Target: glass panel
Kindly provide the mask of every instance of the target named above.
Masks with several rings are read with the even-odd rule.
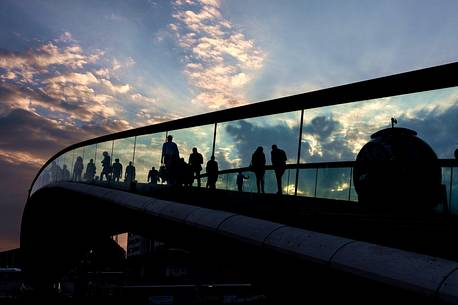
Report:
[[[252,155],[258,146],[262,146],[265,154],[266,164],[271,164],[271,147],[274,143],[281,149],[285,151],[287,158],[287,163],[296,163],[298,146],[300,111],[291,112],[241,120],[220,123],[218,124],[215,149],[215,156],[220,165],[220,170],[233,168],[246,167],[250,164]]]
[[[193,152],[193,148],[197,148],[197,153],[202,154],[203,164],[201,164],[202,169],[201,173],[205,173],[206,163],[210,159],[212,152],[214,128],[214,124],[189,128],[170,131],[167,134],[173,136],[173,141],[177,144],[181,158],[184,158],[185,162],[189,163],[191,156]],[[220,176],[215,187],[220,188],[221,183],[223,183]],[[221,164],[218,164],[219,170],[221,170]],[[220,161],[216,158],[216,162],[220,163]],[[197,185],[196,181],[193,185]],[[196,165],[197,167],[199,162],[197,162]],[[198,160],[199,158],[194,159]]]
[[[98,170],[96,175],[95,180],[104,181],[109,180],[111,175],[110,171],[110,167],[112,162],[112,159],[113,141],[106,141],[108,142],[97,143],[97,160],[95,163]]]
[[[316,197],[321,198],[335,199],[342,200],[348,200],[349,195],[350,179],[350,168],[318,168],[317,192]]]
[[[136,142],[135,155],[135,162],[137,182],[147,183],[148,174],[152,167],[155,167],[155,170],[160,170],[161,162],[161,157],[162,145],[165,140],[165,133],[164,132],[160,133],[137,136]]]
[[[135,137],[129,137],[131,138],[126,138],[114,140],[112,159],[112,177],[115,182],[123,181],[127,180],[132,181],[136,181],[136,171],[135,164],[133,158],[135,139]],[[132,161],[132,164],[128,163]]]
[[[391,117],[397,118],[398,127],[405,127],[415,130],[420,138],[427,142],[434,150],[440,158],[452,158],[455,147],[455,142],[450,140],[450,135],[456,134],[454,124],[458,110],[458,105],[456,97],[458,93],[458,87],[442,89],[395,96],[364,101],[304,110],[303,131],[301,150],[301,162],[317,162],[350,161],[355,159],[362,146],[370,140],[370,135],[377,131],[391,126]]]
[[[316,179],[317,169],[299,169],[298,186],[297,191],[297,195],[302,196],[310,197],[314,197],[315,195],[315,189]],[[294,194],[294,189],[293,192]]]

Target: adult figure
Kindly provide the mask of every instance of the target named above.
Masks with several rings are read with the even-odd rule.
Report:
[[[70,173],[68,169],[67,170],[67,165],[65,164],[63,165],[62,174],[62,179],[63,181],[67,181],[70,180]]]
[[[216,184],[218,177],[218,164],[215,160],[215,157],[212,155],[210,160],[207,163],[206,167],[207,179],[207,183],[206,187],[210,189],[214,189],[216,188]]]
[[[136,174],[136,170],[132,163],[132,161],[130,161],[128,166],[126,167],[125,172],[125,182],[129,183],[129,184],[135,181]]]
[[[108,153],[109,152],[104,151],[103,154],[103,160],[101,161],[102,165],[102,171],[100,177],[100,181],[103,181],[103,176],[105,176],[106,180],[109,181],[110,181],[111,166],[111,158]]]
[[[273,168],[274,169],[277,183],[277,194],[282,194],[282,177],[286,169],[286,163],[287,159],[286,154],[284,150],[278,148],[277,145],[273,144],[272,147],[271,156],[271,160]]]
[[[177,164],[179,160],[179,151],[177,145],[173,142],[173,138],[172,134],[167,136],[167,141],[163,144],[162,149],[161,164],[164,164],[166,168],[168,177],[167,178],[168,183],[175,184],[176,168]]]
[[[119,182],[119,181],[122,176],[123,167],[121,163],[120,163],[118,158],[116,158],[114,163],[113,164],[112,168],[113,170],[113,178],[115,182]]]
[[[243,183],[245,179],[249,179],[249,177],[244,175],[242,171],[239,171],[237,177],[236,182],[238,189],[239,192],[243,192]]]
[[[78,156],[75,162],[73,171],[73,175],[72,180],[77,181],[81,181],[81,178],[84,166],[83,164],[83,160],[81,156]]]
[[[149,169],[147,180],[148,183],[157,184],[157,182],[159,182],[160,178],[159,180],[160,174],[159,176],[159,171],[156,170],[155,167],[152,167],[150,171]]]
[[[264,183],[265,167],[266,161],[263,149],[260,145],[253,154],[250,167],[256,175],[257,193],[261,193],[259,192],[265,193],[264,190]]]
[[[192,170],[192,174],[197,180],[197,184],[199,188],[201,185],[200,173],[202,169],[203,159],[203,155],[198,152],[196,147],[195,146],[192,150],[192,154],[190,154],[188,162]]]
[[[90,160],[86,167],[85,178],[88,181],[93,181],[96,173],[96,167],[94,163],[93,159],[90,159]]]

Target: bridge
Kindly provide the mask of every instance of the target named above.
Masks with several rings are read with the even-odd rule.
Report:
[[[269,291],[288,291],[288,295],[296,297],[305,292],[324,300],[336,297],[361,302],[369,301],[362,295],[371,294],[381,303],[393,298],[428,303],[435,302],[458,303],[458,251],[452,246],[457,231],[458,191],[455,173],[457,165],[455,159],[438,159],[444,193],[430,209],[420,208],[421,202],[410,202],[403,208],[388,204],[384,207],[361,201],[355,188],[355,154],[352,160],[315,161],[320,153],[309,153],[312,148],[306,135],[313,127],[307,118],[327,109],[352,112],[365,105],[382,101],[388,105],[399,103],[406,108],[413,99],[434,103],[434,97],[458,93],[458,63],[444,65],[219,111],[111,134],[72,145],[59,152],[44,164],[33,181],[22,219],[21,244],[25,271],[31,282],[38,286],[53,282],[74,266],[88,250],[103,239],[124,232],[133,232],[155,239],[173,243],[196,252],[207,260],[239,265],[249,279],[259,283]],[[148,183],[148,172],[153,166],[160,168],[163,143],[168,135],[172,135],[182,154],[187,157],[193,147],[197,147],[207,160],[213,155],[220,164],[216,189],[206,189],[208,175],[202,174],[202,187]],[[273,143],[286,151],[288,161],[278,196],[273,166],[266,166],[265,194],[257,194],[255,183],[256,179],[248,165],[253,151],[259,146],[269,147]],[[137,175],[131,181],[121,182],[103,178],[101,174],[104,153],[108,154],[111,166],[116,158],[125,166],[131,161]],[[92,158],[97,173],[91,176],[75,173],[75,163],[80,157],[85,167]],[[242,192],[238,192],[235,181],[238,171],[248,176]],[[326,118],[317,125],[327,123]]]

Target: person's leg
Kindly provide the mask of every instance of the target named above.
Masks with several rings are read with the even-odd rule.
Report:
[[[259,172],[257,172],[255,173],[256,177],[257,193],[260,193],[260,187],[261,177]]]
[[[261,180],[261,187],[262,193],[265,193],[264,188],[264,173],[263,173],[260,180]]]
[[[199,188],[201,187],[200,172],[201,171],[196,171],[197,184]]]

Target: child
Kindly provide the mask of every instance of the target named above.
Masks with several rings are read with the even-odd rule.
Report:
[[[243,192],[243,180],[245,179],[249,179],[249,177],[243,175],[242,171],[239,171],[238,175],[237,176],[237,184],[238,190],[239,192]]]

